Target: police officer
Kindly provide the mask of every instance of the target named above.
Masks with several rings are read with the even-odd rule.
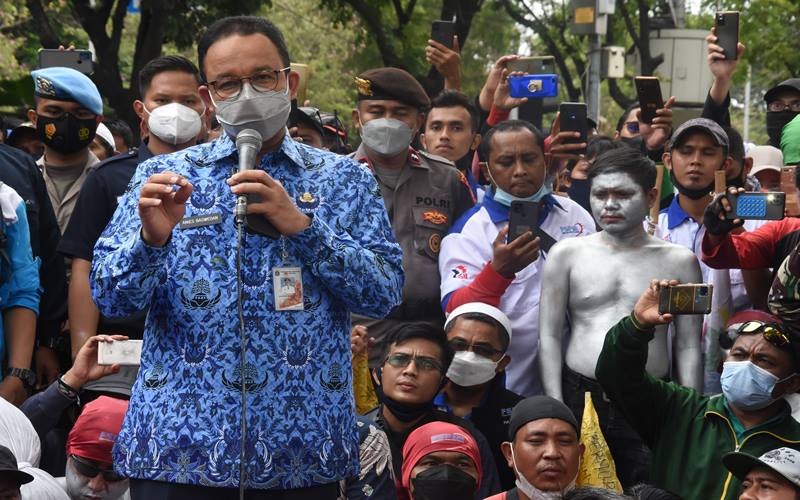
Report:
[[[431,321],[442,325],[444,318],[439,299],[439,272],[437,264],[441,241],[454,221],[474,204],[466,179],[450,160],[411,148],[412,140],[424,122],[424,113],[431,103],[421,85],[405,70],[388,67],[368,70],[355,79],[359,102],[351,114],[363,142],[352,156],[372,170],[380,188],[396,238],[403,251],[403,267],[406,278],[403,291],[403,302],[383,320],[356,316],[352,317],[354,324],[366,327],[369,335],[379,343],[388,330],[401,321]],[[370,365],[374,366],[382,362],[376,356],[382,350],[378,347],[372,350]]]
[[[88,148],[95,136],[97,127],[102,119],[103,107],[101,95],[92,81],[85,75],[73,69],[61,67],[52,67],[33,71],[31,75],[34,81],[36,109],[28,111],[28,116],[44,144],[44,155],[36,162],[42,169],[47,189],[61,233],[65,230],[75,206],[79,192],[87,175],[100,161]]]
[[[139,164],[156,155],[172,153],[196,144],[199,136],[205,136],[208,116],[198,90],[201,76],[195,64],[182,56],[162,56],[147,63],[139,73],[139,86],[143,98],[134,102],[133,107],[140,119],[140,128],[146,139],[140,147],[103,161],[88,178],[82,189],[72,218],[59,245],[59,252],[72,258],[69,297],[70,332],[73,358],[88,338],[99,333],[126,335],[134,339],[141,339],[144,327],[145,312],[122,318],[102,318],[91,297],[89,276],[94,245],[116,210],[118,197],[122,196]],[[90,390],[106,391],[110,385],[127,384],[128,394],[137,370],[122,369],[119,374],[110,376],[86,387]]]

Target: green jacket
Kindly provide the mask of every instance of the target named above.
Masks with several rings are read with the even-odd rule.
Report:
[[[651,481],[654,485],[672,491],[687,500],[735,500],[740,492],[740,482],[722,465],[721,458],[726,452],[741,451],[758,457],[767,451],[781,447],[800,449],[800,424],[791,417],[789,405],[785,403],[780,416],[744,433],[742,439],[737,439],[724,396],[705,397],[692,389],[659,380],[646,373],[647,347],[654,334],[636,330],[628,316],[608,331],[596,368],[596,377],[613,404],[622,412],[652,451]]]

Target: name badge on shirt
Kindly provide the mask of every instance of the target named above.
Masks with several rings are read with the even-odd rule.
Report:
[[[212,214],[206,214],[183,218],[180,223],[180,229],[188,229],[212,225],[220,223],[222,219],[222,213],[214,213]]]
[[[275,303],[275,307],[276,311],[304,310],[302,278],[301,268],[297,267],[281,267],[273,269],[273,283]]]

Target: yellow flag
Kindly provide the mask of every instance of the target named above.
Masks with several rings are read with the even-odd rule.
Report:
[[[592,402],[591,393],[585,392],[585,403],[581,427],[581,442],[585,447],[576,484],[578,486],[588,486],[602,488],[622,493],[622,488],[616,474],[615,464],[600,427],[599,419]]]
[[[366,354],[354,354],[352,362],[354,395],[356,404],[356,410],[359,415],[364,414],[378,405],[378,399],[372,383],[370,371],[368,365],[368,358]]]

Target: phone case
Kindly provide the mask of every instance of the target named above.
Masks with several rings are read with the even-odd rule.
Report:
[[[531,231],[535,234],[538,229],[538,222],[539,206],[538,202],[528,201],[512,201],[510,208],[509,219],[509,231],[507,237],[507,242],[509,243],[526,232]]]
[[[98,365],[110,365],[117,364],[131,366],[138,366],[140,363],[143,340],[128,340],[122,341],[102,342],[98,343]]]
[[[725,59],[731,60],[739,58],[737,49],[739,33],[739,12],[735,11],[727,11],[725,12],[718,12],[715,17],[715,24],[717,40],[716,44],[720,46],[723,50],[725,55]]]
[[[68,51],[52,49],[42,49],[38,52],[39,68],[60,67],[65,67],[73,69],[90,76],[93,72],[92,52],[86,50],[80,50]]]
[[[707,284],[684,284],[661,289],[659,297],[659,314],[708,314],[711,310],[711,303],[713,291],[713,285]]]
[[[780,220],[784,218],[785,200],[786,202],[785,193],[781,192],[747,192],[734,196],[727,197],[733,209],[725,215],[730,220],[737,219],[750,220]]]
[[[558,76],[554,74],[541,74],[539,75],[533,75],[513,76],[509,78],[510,90],[511,97],[520,98],[524,97],[533,98],[556,97],[558,94]]]
[[[640,117],[642,122],[650,124],[656,116],[656,111],[664,106],[660,85],[657,77],[635,77],[635,87],[636,89],[641,111]]]
[[[436,41],[453,50],[453,39],[455,35],[455,23],[451,21],[433,21],[432,25],[431,38]]]

